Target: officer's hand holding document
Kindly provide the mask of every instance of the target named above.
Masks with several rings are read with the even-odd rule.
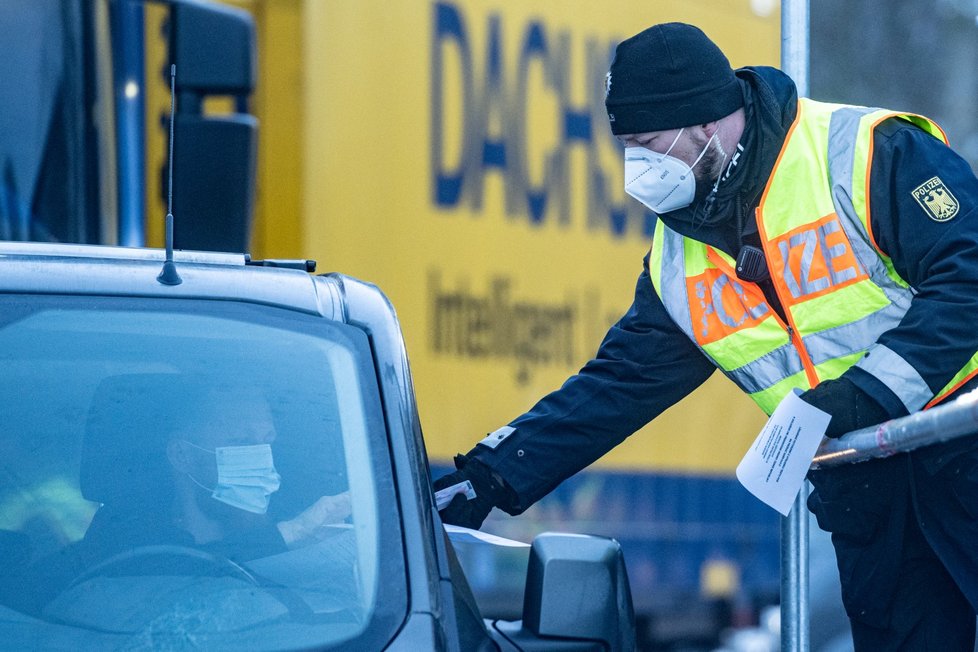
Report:
[[[793,390],[781,401],[738,466],[736,472],[737,478],[745,488],[763,502],[787,516],[802,485],[831,418],[829,414],[799,399],[800,390]]]

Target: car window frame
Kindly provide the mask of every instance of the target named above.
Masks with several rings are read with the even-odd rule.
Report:
[[[155,312],[182,312],[193,315],[206,315],[250,323],[335,340],[326,336],[341,332],[353,343],[359,382],[365,400],[372,404],[367,412],[370,457],[373,467],[378,506],[377,516],[378,548],[377,575],[379,584],[369,621],[356,637],[329,643],[325,649],[378,648],[392,639],[408,615],[409,598],[405,544],[389,440],[390,435],[376,353],[369,335],[360,327],[313,314],[281,307],[236,300],[64,294],[0,294],[0,329],[41,310],[121,310]],[[394,584],[400,578],[399,586]]]

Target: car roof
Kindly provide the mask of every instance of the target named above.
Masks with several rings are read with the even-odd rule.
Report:
[[[173,259],[182,281],[179,285],[167,285],[156,280],[166,256],[162,249],[18,242],[0,242],[0,292],[26,293],[157,297],[196,299],[235,300],[281,307],[341,320],[343,312],[336,283],[325,277],[312,276],[303,270],[249,265],[245,254],[186,251],[174,251]]]

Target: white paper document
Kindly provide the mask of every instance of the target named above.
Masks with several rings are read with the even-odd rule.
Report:
[[[470,543],[486,543],[498,546],[523,548],[524,547],[530,547],[530,544],[471,529],[447,524],[443,526],[453,542]]]
[[[476,495],[474,488],[469,480],[464,481],[438,491],[434,493],[436,500],[436,508],[440,511],[450,503],[454,496],[461,493],[469,500],[475,499]]]
[[[787,515],[802,485],[831,418],[829,414],[807,403],[798,397],[800,390],[796,389],[784,398],[771,416],[738,466],[736,472],[737,478],[744,487],[764,503],[774,508],[783,515]]]

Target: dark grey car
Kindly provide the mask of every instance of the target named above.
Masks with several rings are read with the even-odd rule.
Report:
[[[0,555],[0,649],[100,649],[613,650],[634,648],[633,615],[620,548],[607,538],[541,534],[530,553],[523,622],[492,622],[480,614],[435,510],[407,359],[394,311],[377,287],[340,275],[313,276],[304,271],[254,264],[243,255],[176,252],[179,286],[157,281],[164,253],[154,250],[0,243]]]

